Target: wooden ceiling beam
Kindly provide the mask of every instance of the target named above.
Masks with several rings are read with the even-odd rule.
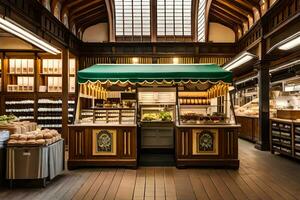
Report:
[[[105,2],[102,0],[85,0],[87,1],[83,1],[82,3],[75,5],[77,6],[72,6],[69,10],[69,12],[70,16],[78,12],[80,12],[86,9],[91,6],[96,4],[100,2],[104,2],[103,3]]]
[[[91,19],[97,18],[101,17],[101,19],[105,18],[108,16],[104,13],[99,12],[95,12],[93,13],[92,13],[88,15],[82,16],[74,21],[75,24],[81,24],[82,22],[89,21]]]
[[[232,16],[234,18],[242,20],[240,21],[245,21],[249,19],[243,15],[239,14],[240,13],[230,11],[216,4],[213,4],[211,9],[214,9],[220,11],[218,12],[226,13],[228,15]]]
[[[209,20],[212,21],[219,23],[234,30],[235,25],[227,20],[226,20],[220,16],[216,14],[212,13],[211,13],[209,17]]]
[[[85,0],[63,0],[62,5],[61,11],[62,15],[63,15],[68,12],[68,9],[73,6],[75,6],[75,5],[80,3],[84,1]]]
[[[98,17],[91,19],[84,21],[86,22],[81,22],[81,23],[76,26],[78,26],[78,30],[81,29],[81,31],[85,32],[84,31],[85,29],[91,26],[95,25],[104,21],[103,19],[105,18],[101,18],[101,15],[98,16]]]
[[[106,9],[105,5],[101,4],[99,4],[99,5],[91,7],[92,8],[87,9],[82,12],[79,12],[75,14],[71,15],[70,16],[70,21],[76,21],[76,19],[86,15],[88,15],[92,14],[96,12],[102,12],[106,13]]]
[[[235,0],[235,1],[244,6],[252,10],[253,7],[257,7],[256,8],[260,5],[258,3],[252,0]]]
[[[227,20],[231,21],[235,24],[242,24],[244,23],[240,20],[235,18],[230,18],[232,17],[228,16],[225,14],[219,11],[215,10],[211,10],[211,13],[217,15],[218,15],[223,18]]]
[[[233,1],[228,2],[227,0],[216,0],[214,1],[219,3],[224,7],[228,8],[237,12],[247,17],[249,13],[250,14],[253,15],[252,9],[251,12],[248,10],[249,11],[241,9],[242,8],[236,5],[238,4],[234,3],[233,2]]]

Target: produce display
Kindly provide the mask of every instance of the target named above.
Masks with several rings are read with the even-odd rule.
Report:
[[[43,129],[45,130],[40,130],[30,131],[25,133],[19,134],[12,134],[8,142],[9,145],[49,145],[61,139],[61,135],[55,130]]]
[[[10,114],[11,115],[4,115],[0,116],[0,123],[2,124],[12,121],[16,121],[17,119],[18,118],[14,115]]]
[[[216,113],[216,112],[211,115],[206,115],[194,113],[188,113],[181,115],[181,119],[182,123],[198,124],[209,123],[225,123],[227,118],[226,117],[224,113]]]
[[[172,121],[172,116],[170,112],[165,111],[161,111],[159,114],[159,118],[163,121]]]
[[[161,111],[158,113],[144,113],[142,119],[144,121],[172,121],[172,116],[171,112],[167,111]]]

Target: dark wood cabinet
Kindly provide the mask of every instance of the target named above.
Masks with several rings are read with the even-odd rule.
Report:
[[[258,117],[246,116],[236,116],[237,124],[240,124],[241,126],[239,133],[239,137],[255,143],[259,141],[260,138],[259,131]]]
[[[213,126],[207,127],[199,127],[198,128],[196,124],[195,127],[178,127],[176,130],[176,161],[177,167],[200,166],[217,166],[237,168],[239,167],[238,152],[238,126],[234,126],[226,128],[226,126],[222,127]],[[200,152],[197,148],[199,148],[200,144],[200,137],[196,135],[198,132],[202,132],[204,131],[213,133],[213,146],[212,150]]]
[[[89,166],[114,166],[137,167],[137,144],[136,127],[134,126],[81,126],[69,126],[69,151],[68,168],[73,169],[78,167]],[[108,130],[114,133],[110,139],[112,143],[112,152],[107,154],[103,153],[103,154],[95,152],[95,148],[97,148],[97,141],[94,136],[95,132],[103,131]]]

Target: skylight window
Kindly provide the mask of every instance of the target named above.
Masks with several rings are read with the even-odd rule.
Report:
[[[115,23],[116,29],[116,36],[150,36],[150,0],[115,0],[115,11],[116,21],[115,19],[116,25]]]
[[[160,36],[190,36],[191,34],[191,17],[192,1],[190,0],[157,0],[157,35]]]

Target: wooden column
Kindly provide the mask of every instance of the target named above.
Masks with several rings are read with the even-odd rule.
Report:
[[[264,61],[260,61],[257,66],[259,70],[258,73],[258,78],[259,98],[259,133],[260,137],[258,142],[256,143],[255,148],[256,148],[263,151],[269,151],[270,149],[270,144],[269,125],[270,105],[269,92],[270,82],[269,67],[268,62]]]
[[[151,42],[156,42],[157,40],[157,1],[155,0],[151,0],[150,2],[150,6],[151,10],[150,17],[151,21],[149,22],[151,23],[150,26]]]
[[[67,145],[68,141],[68,87],[69,79],[68,81],[69,75],[69,49],[65,48],[63,48],[62,51],[62,136],[65,140]]]

